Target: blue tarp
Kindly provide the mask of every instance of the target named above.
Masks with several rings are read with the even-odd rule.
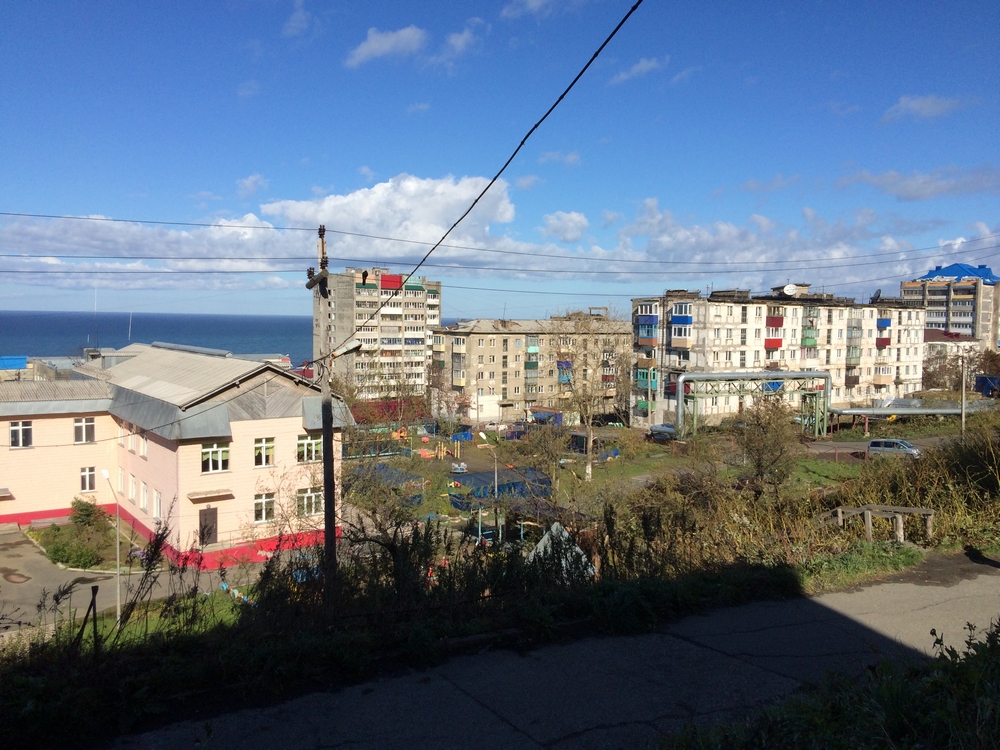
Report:
[[[470,488],[470,495],[477,498],[493,498],[497,494],[501,497],[549,497],[552,491],[550,478],[544,473],[531,468],[513,469],[503,468],[496,473],[496,481],[493,472],[481,472],[464,475],[461,480],[462,486]]]
[[[0,356],[0,370],[22,370],[27,369],[27,356]]]

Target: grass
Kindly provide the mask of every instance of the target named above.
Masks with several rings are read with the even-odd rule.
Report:
[[[852,428],[848,427],[831,432],[831,439],[836,442],[849,441],[863,441],[882,438],[905,439],[928,437],[955,436],[961,431],[960,417],[948,416],[920,416],[918,417],[909,417],[893,421],[883,420],[873,420],[869,422],[869,435],[865,435],[863,421]]]
[[[876,581],[888,574],[901,571],[916,565],[924,559],[925,553],[917,548],[892,542],[877,542],[870,544],[863,542],[855,542],[846,550],[838,554],[820,554],[806,560],[796,567],[803,593],[813,594],[850,588]]]
[[[813,690],[796,696],[741,723],[707,729],[691,729],[662,745],[673,750],[745,750],[767,748],[778,750],[812,747],[832,750],[864,748],[1000,748],[1000,624],[996,623],[980,637],[971,625],[964,649],[945,648],[939,637],[935,643],[937,654],[931,662],[899,664],[884,661],[857,679],[845,676],[831,676]]]

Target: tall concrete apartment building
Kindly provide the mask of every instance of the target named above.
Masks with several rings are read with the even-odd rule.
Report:
[[[997,283],[1000,279],[985,265],[972,266],[967,264],[956,263],[945,267],[939,266],[918,279],[901,283],[900,294],[904,300],[915,301],[926,308],[925,328],[974,338],[980,350],[1000,348],[1000,296],[997,292]]]
[[[631,325],[629,321],[612,319],[605,308],[593,308],[588,311],[543,319],[517,320],[474,319],[434,330],[433,349],[434,365],[440,374],[440,392],[446,403],[441,404],[442,410],[475,421],[524,419],[534,414],[561,412],[566,416],[565,423],[573,423],[579,415],[575,405],[584,393],[591,394],[595,413],[610,414],[622,407],[628,408],[628,381],[631,357]]]
[[[791,284],[773,289],[770,294],[754,295],[747,291],[717,291],[703,297],[699,291],[667,290],[662,296],[632,299],[635,364],[632,381],[634,412],[637,423],[673,422],[677,403],[676,382],[679,373],[721,373],[784,371],[828,371],[832,379],[831,405],[870,404],[873,399],[900,396],[920,389],[924,312],[921,301],[879,297],[866,304],[828,294],[810,293],[808,284]],[[744,405],[743,395],[715,395],[697,408],[708,419],[736,412]]]
[[[354,384],[357,398],[365,400],[423,394],[427,386],[427,372],[431,353],[432,329],[441,325],[441,282],[391,273],[385,267],[345,268],[344,273],[331,273],[328,277],[328,296],[324,299],[318,286],[314,288],[313,317],[313,358],[318,359],[356,334],[363,347],[356,355],[334,359],[334,374]]]

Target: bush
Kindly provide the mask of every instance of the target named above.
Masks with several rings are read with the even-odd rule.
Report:
[[[84,499],[78,498],[74,498],[71,504],[71,511],[69,517],[70,521],[75,525],[90,528],[95,528],[100,526],[108,521],[110,517],[108,513],[94,503]]]

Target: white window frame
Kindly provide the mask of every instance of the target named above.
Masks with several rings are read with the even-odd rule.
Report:
[[[96,426],[94,417],[74,418],[74,444],[81,444],[92,443],[96,442]]]
[[[90,466],[92,467],[81,467],[80,474],[80,492],[96,492],[96,467]]]
[[[302,488],[297,490],[296,497],[296,504],[297,514],[301,517],[305,517],[319,515],[323,513],[323,487],[318,487]]]
[[[255,494],[254,500],[254,523],[259,524],[272,523],[275,519],[275,501],[273,492]]]
[[[214,443],[202,443],[201,458],[202,474],[227,472],[229,469],[229,456],[230,442],[218,442]],[[206,468],[206,461],[208,461],[208,468]]]
[[[275,442],[273,437],[255,438],[254,447],[254,466],[258,468],[274,467],[274,458]]]
[[[32,421],[23,421],[10,421],[10,446],[12,449],[29,448],[33,446],[33,436]]]
[[[296,455],[298,463],[314,463],[322,460],[322,434],[305,434],[303,435],[298,435],[296,447]]]

